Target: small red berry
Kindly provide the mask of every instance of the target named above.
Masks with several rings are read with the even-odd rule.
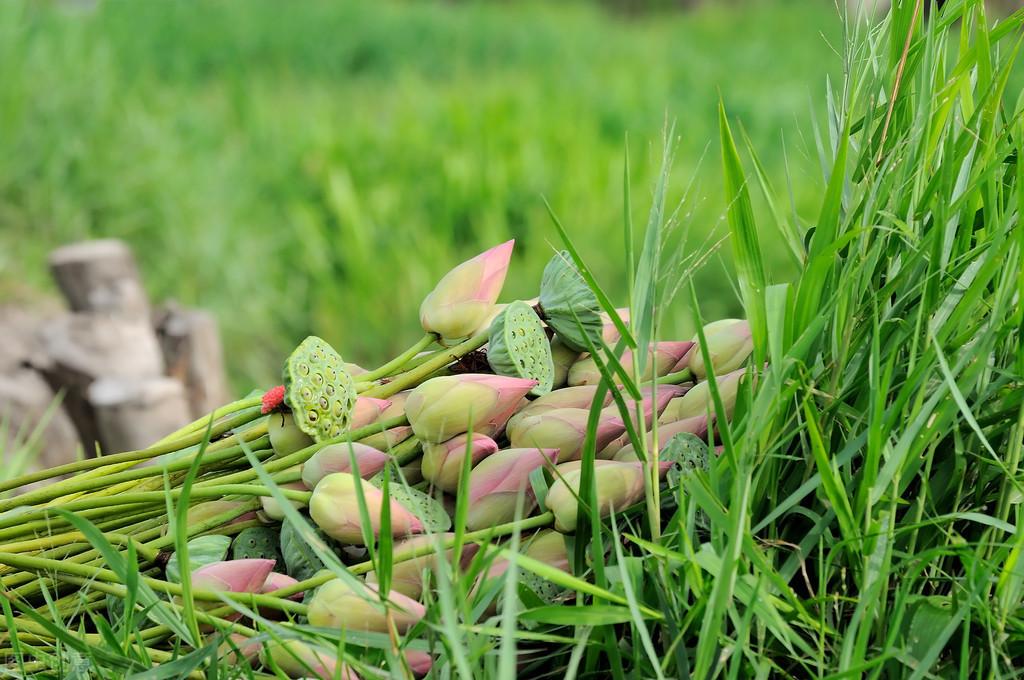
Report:
[[[285,389],[284,385],[279,385],[270,389],[263,395],[262,399],[261,414],[267,414],[279,408],[283,405],[285,393]]]

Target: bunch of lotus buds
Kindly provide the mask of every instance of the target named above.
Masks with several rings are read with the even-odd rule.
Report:
[[[499,583],[510,562],[500,553],[502,537],[517,535],[522,555],[571,573],[565,535],[578,531],[582,511],[599,516],[646,511],[644,501],[678,461],[672,447],[682,436],[714,448],[718,418],[732,418],[753,346],[748,323],[733,319],[711,322],[692,340],[655,342],[639,347],[629,333],[629,310],[603,310],[568,253],[557,253],[545,270],[538,299],[497,304],[514,250],[511,240],[458,265],[424,298],[419,317],[426,335],[405,352],[372,371],[346,362],[321,338],[308,337],[284,363],[284,384],[227,406],[145,450],[104,457],[53,474],[80,473],[0,505],[0,537],[30,545],[18,523],[45,520],[55,544],[31,550],[0,549],[5,589],[29,600],[42,596],[37,577],[44,573],[59,593],[82,575],[80,563],[106,569],[101,554],[60,548],[70,520],[48,508],[89,509],[88,519],[125,545],[172,608],[192,597],[205,636],[220,635],[223,655],[294,677],[359,677],[362,660],[329,645],[264,631],[262,625],[302,626],[415,639],[422,630],[434,582],[457,572],[477,572],[476,596],[490,599],[484,614],[499,609]],[[427,673],[434,659],[419,646],[403,646],[398,656],[412,674]],[[551,602],[564,601],[566,593],[535,578],[526,583]],[[191,499],[167,532],[166,497]],[[79,566],[62,579],[57,554]]]

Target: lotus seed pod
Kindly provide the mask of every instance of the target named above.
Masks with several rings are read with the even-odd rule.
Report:
[[[347,666],[339,663],[336,652],[324,647],[310,645],[295,639],[269,640],[260,653],[260,659],[265,666],[275,666],[290,678],[313,678],[317,680],[359,680],[359,676]]]
[[[518,407],[520,400],[538,383],[534,380],[484,374],[461,374],[434,378],[423,383],[415,389],[406,401],[406,414],[415,434],[424,442],[439,443],[469,431],[478,432],[490,435],[499,431]]]
[[[457,490],[464,459],[468,451],[471,460],[470,467],[475,467],[481,460],[498,451],[498,444],[486,435],[475,433],[471,436],[465,433],[440,444],[425,444],[421,467],[423,477],[442,490],[452,492]]]
[[[281,457],[313,445],[313,439],[299,428],[290,411],[281,411],[270,414],[268,422],[268,430],[271,446],[276,454]]]
[[[480,329],[490,316],[504,283],[515,241],[510,240],[458,265],[444,276],[422,302],[420,309],[421,325],[426,332],[437,334],[445,344],[452,344],[461,339],[468,338]]]
[[[389,616],[400,635],[404,635],[424,617],[426,610],[424,606],[415,600],[393,590],[388,595],[386,606],[382,601],[375,584],[362,584],[357,587],[350,586],[348,582],[334,578],[318,588],[308,606],[308,621],[312,626],[346,630],[387,633],[389,629]]]
[[[469,500],[470,510],[466,525],[469,530],[476,530],[515,520],[519,494],[524,494],[522,517],[530,514],[537,505],[528,477],[535,469],[554,463],[558,454],[558,449],[513,448],[493,454],[482,461],[472,470],[469,480]]]
[[[346,370],[341,356],[326,342],[315,336],[310,336],[291,354],[285,364],[284,381],[286,390],[285,401],[294,413],[294,419],[299,428],[318,442],[337,437],[349,429],[356,398],[354,382]]]
[[[708,381],[703,381],[692,387],[687,393],[670,401],[668,405],[659,418],[659,423],[667,423],[699,416],[714,415],[715,411]],[[723,375],[716,375],[716,383],[725,411],[726,417],[731,418],[735,407],[738,391],[745,373],[745,369],[739,369]]]
[[[340,543],[362,545],[364,541],[359,503],[355,485],[360,483],[373,535],[379,536],[381,512],[384,500],[382,491],[368,482],[348,473],[340,472],[327,475],[315,487],[309,506],[310,516],[320,529]],[[419,519],[394,500],[390,500],[390,513],[391,531],[394,536],[403,536],[422,532],[423,526]]]
[[[438,550],[435,550],[419,557],[393,563],[391,575],[391,589],[415,600],[420,599],[425,587],[424,576],[425,572],[433,571],[439,568]],[[439,546],[441,542],[454,538],[453,532],[412,537],[395,543],[393,547],[393,554],[397,555],[430,545]],[[475,544],[467,544],[463,546],[460,564],[463,569],[467,568],[480,547]],[[454,559],[452,549],[441,551],[446,561],[450,562]],[[376,572],[369,572],[366,577],[367,583],[375,584],[377,581]]]
[[[542,276],[539,302],[545,321],[568,347],[579,352],[588,351],[590,345],[599,346],[601,342],[602,324],[600,306],[594,293],[586,283],[567,252],[563,251],[555,255],[546,266]]]
[[[547,411],[565,408],[576,408],[589,410],[596,395],[598,385],[584,385],[584,386],[561,388],[534,400],[518,411],[509,419],[507,429],[510,431],[516,428],[516,423],[526,416],[540,415]],[[612,404],[612,395],[610,391],[605,391],[602,407]]]
[[[260,559],[271,560],[278,564],[282,562],[279,547],[280,531],[275,527],[250,527],[239,533],[232,543],[232,556],[233,560],[246,559]]]
[[[558,451],[558,462],[564,462],[581,458],[586,438],[589,416],[589,412],[582,409],[557,409],[534,416],[528,416],[518,421],[515,428],[508,431],[511,446],[518,448],[537,448],[554,449]],[[618,437],[625,431],[625,425],[619,417],[605,415],[598,421],[595,436],[595,445],[598,451],[603,449],[609,442]]]
[[[554,377],[554,370],[550,343],[540,320],[532,307],[520,300],[508,305],[504,311],[495,318],[490,327],[487,355],[488,362],[494,372],[499,375],[530,379],[538,381],[530,393],[540,396],[551,391]]]
[[[378,421],[386,409],[391,405],[391,401],[369,397],[358,397],[355,402],[350,427],[353,430],[364,427]]]
[[[614,511],[619,512],[637,503],[644,498],[645,484],[644,472],[642,463],[633,463],[610,461],[595,461],[594,469],[597,509],[601,517],[606,517]],[[555,529],[564,533],[574,532],[577,526],[578,498],[582,476],[582,468],[577,464],[556,468],[556,478],[549,489],[545,502],[548,508],[555,516]],[[670,462],[659,465],[659,471],[662,475],[671,467]]]
[[[753,341],[749,324],[746,320],[726,319],[707,324],[703,330],[707,344],[708,354],[713,366],[715,375],[724,374],[742,366],[753,350]],[[701,349],[695,345],[689,359],[688,366],[694,375],[701,379],[705,378],[707,373]],[[695,344],[699,338],[695,337]]]
[[[578,360],[580,353],[564,344],[557,335],[551,340],[550,347],[554,371],[552,384],[553,390],[559,390],[567,385],[569,368]]]
[[[285,517],[285,512],[277,499],[269,496],[261,496],[260,499],[262,510],[265,516],[273,521],[280,521]],[[280,484],[278,486],[282,489],[302,491],[308,490],[305,484],[299,481]],[[305,503],[297,500],[289,499],[289,502],[293,508],[299,509],[306,507]],[[300,466],[294,466],[290,471],[298,471]]]
[[[302,465],[302,481],[307,489],[312,490],[323,477],[334,472],[352,472],[352,460],[354,456],[358,475],[365,479],[369,479],[383,469],[391,456],[362,443],[347,443],[330,444],[321,449]]]

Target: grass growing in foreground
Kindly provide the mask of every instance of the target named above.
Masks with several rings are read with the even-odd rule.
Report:
[[[577,603],[552,610],[530,602],[489,619],[484,611],[487,594],[468,592],[474,570],[442,574],[421,631],[437,655],[435,677],[513,677],[519,663],[524,677],[1012,677],[1024,647],[1024,535],[1020,467],[1024,426],[1024,354],[1021,350],[1024,237],[1018,218],[1024,195],[1019,163],[1023,104],[1005,86],[1021,38],[1024,10],[992,27],[980,1],[952,2],[925,26],[914,3],[904,3],[880,26],[852,25],[845,53],[847,78],[828,96],[826,129],[807,133],[819,140],[826,185],[812,229],[791,221],[789,208],[775,203],[755,214],[752,193],[774,194],[754,155],[721,111],[721,158],[738,287],[755,334],[754,388],[745,388],[731,423],[719,430],[723,452],[660,498],[660,516],[634,510],[577,534],[578,554],[590,568],[564,584],[578,591]],[[133,633],[135,621],[120,621],[86,639],[72,627],[34,627],[4,641],[11,654],[39,649],[65,664],[52,677],[71,677],[72,661],[101,677],[179,677],[213,663],[216,642],[183,646],[160,669],[141,670],[157,659]],[[656,336],[672,290],[696,298],[686,272],[675,272],[661,238],[673,222],[658,190],[632,285],[633,341]],[[391,673],[402,677],[402,664],[386,638],[338,638],[337,632],[264,622],[267,636],[319,636],[338,645],[373,646]],[[761,243],[770,239],[781,241],[801,262],[800,274],[788,284],[768,279]],[[170,606],[165,624],[192,638],[197,616]],[[213,678],[251,675],[232,664],[209,665]],[[514,594],[516,573],[541,569],[521,560],[504,585]],[[134,579],[129,559],[122,578]],[[392,557],[383,545],[380,565]]]

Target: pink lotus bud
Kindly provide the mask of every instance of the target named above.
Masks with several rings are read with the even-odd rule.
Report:
[[[659,423],[668,423],[679,420],[711,414],[715,412],[708,382],[704,381],[695,385],[683,396],[673,399],[662,413],[659,419]],[[727,417],[731,419],[735,406],[739,387],[745,374],[745,369],[739,369],[722,375],[716,375],[716,383]]]
[[[539,531],[524,542],[525,548],[524,552],[527,556],[559,569],[567,573],[571,573],[570,560],[568,554],[564,536],[559,532],[549,529]]]
[[[596,490],[596,505],[601,517],[606,517],[613,511],[621,511],[637,503],[644,497],[645,485],[643,464],[611,461],[595,461],[594,470]],[[555,516],[555,529],[564,533],[575,531],[577,525],[578,497],[582,475],[582,470],[577,462],[576,467],[556,468],[556,479],[549,489],[545,502],[548,508]],[[661,475],[666,472],[672,464],[663,462],[659,467]]]
[[[413,430],[411,426],[398,426],[372,435],[360,440],[360,443],[382,451],[389,451],[397,445],[413,436]]]
[[[270,414],[268,421],[268,430],[271,446],[278,456],[284,456],[310,446],[314,443],[311,437],[300,429],[296,423],[290,411],[278,411]]]
[[[355,402],[350,426],[350,430],[361,428],[378,421],[382,414],[391,404],[390,400],[379,399],[368,397],[358,397]]]
[[[558,450],[558,462],[580,459],[586,438],[589,415],[588,411],[581,409],[557,409],[534,416],[528,416],[517,422],[516,427],[508,432],[512,447],[523,448],[549,448]],[[620,418],[613,416],[604,416],[597,422],[596,443],[597,450],[601,449],[625,431],[625,425]]]
[[[657,414],[661,414],[670,403],[672,399],[686,393],[688,388],[674,385],[658,385],[652,394],[651,386],[647,385],[641,388],[643,398],[641,404],[644,427],[649,428]],[[604,408],[605,415],[612,417],[622,417],[618,405],[614,403]],[[628,416],[634,423],[636,420],[636,402],[628,400],[626,402]]]
[[[269,667],[273,663],[290,678],[314,678],[318,680],[359,680],[359,676],[346,665],[340,664],[335,651],[323,647],[310,645],[295,639],[269,641],[260,654],[263,664]]]
[[[425,586],[424,573],[439,568],[438,554],[436,550],[419,557],[393,563],[391,577],[391,590],[417,600],[421,597]],[[399,555],[405,551],[436,544],[441,541],[455,537],[452,533],[417,536],[397,542],[393,546],[393,555]],[[463,546],[460,563],[463,569],[467,568],[479,549],[478,544],[468,543]],[[375,572],[369,572],[366,577],[366,582],[370,584],[378,583]],[[443,552],[447,561],[451,562],[454,558],[451,548]]]
[[[439,443],[469,431],[491,435],[499,431],[517,408],[521,399],[538,383],[534,380],[484,374],[461,374],[430,379],[414,389],[406,402],[406,414],[417,437],[426,442]]]
[[[186,524],[191,527],[210,520],[231,510],[237,509],[245,504],[241,501],[215,500],[200,503],[188,509]],[[239,515],[233,519],[226,521],[221,526],[228,526],[257,519],[256,511],[250,511]]]
[[[360,484],[374,535],[379,537],[381,512],[384,500],[382,491],[368,482],[348,473],[340,472],[327,475],[316,486],[309,504],[310,516],[320,529],[341,543],[363,545],[363,536],[359,502],[356,492],[356,483]],[[394,536],[403,536],[423,532],[423,524],[399,503],[391,499],[390,504],[391,531]]]
[[[409,668],[415,676],[420,677],[424,676],[429,673],[432,668],[433,662],[433,658],[429,653],[418,650],[408,649],[403,652],[406,662],[409,666]]]
[[[226,561],[220,561],[205,565],[191,572],[192,587],[197,590],[214,591],[225,591],[239,593],[259,593],[276,563],[270,559],[249,558]]]
[[[568,408],[576,408],[588,410],[591,406],[597,391],[597,385],[585,385],[555,390],[532,401],[524,408],[516,412],[508,421],[508,430],[514,429],[518,421],[527,416],[540,415],[545,412],[557,409]],[[612,394],[606,390],[602,406],[609,406],[612,402]]]
[[[261,496],[260,498],[263,514],[272,521],[280,521],[284,519],[285,513],[281,506],[276,499],[270,496]],[[280,489],[304,491],[308,490],[306,486],[302,481],[279,484]],[[305,507],[305,503],[297,500],[293,500],[289,499],[290,504],[297,509]],[[298,466],[291,468],[297,470]]]
[[[405,390],[392,395],[388,398],[389,404],[380,414],[380,419],[383,420],[405,415],[405,402],[413,390]]]
[[[569,368],[578,360],[580,353],[567,346],[557,336],[552,339],[550,345],[554,370],[552,386],[554,390],[558,390],[567,384]]]
[[[692,346],[692,342],[666,342],[652,343],[648,349],[648,356],[644,371],[640,377],[640,381],[648,381],[654,377],[660,377],[670,373],[679,360],[685,356]],[[574,364],[570,370],[568,380],[569,384],[574,386],[583,385],[595,385],[601,381],[601,375],[596,363],[591,356],[587,355]],[[626,350],[620,358],[620,362],[629,375],[633,375],[634,370],[633,365],[634,359],[632,350]]]
[[[368,370],[357,364],[349,362],[344,362],[343,366],[350,376],[355,377],[362,375],[368,372]]]
[[[473,433],[471,439],[468,434],[462,434],[440,444],[424,444],[421,468],[423,476],[443,491],[456,492],[462,469],[464,459],[468,451],[471,460],[470,467],[474,467],[482,460],[497,451],[499,447],[491,438],[483,434]]]
[[[352,471],[352,457],[355,457],[358,475],[365,479],[369,479],[384,468],[390,456],[367,445],[358,443],[339,443],[326,446],[313,455],[302,467],[302,481],[308,489],[312,490],[322,478],[331,473]]]
[[[658,438],[658,450],[661,451],[675,435],[682,433],[690,433],[702,438],[706,437],[708,429],[708,418],[704,416],[696,416],[658,426],[657,434]],[[640,460],[632,444],[626,444],[612,457],[617,461],[629,461]],[[649,432],[647,438],[648,451],[652,449],[654,443]]]
[[[605,344],[610,346],[615,344],[621,338],[621,334],[618,328],[609,314],[602,312],[601,317],[603,321],[602,334],[602,338]],[[630,318],[630,312],[628,308],[617,308],[616,312],[622,322],[628,326]]]
[[[218,659],[221,663],[232,666],[249,665],[258,658],[262,649],[262,643],[241,634],[233,633],[228,636],[228,641],[223,642],[218,648]]]
[[[557,457],[558,449],[512,448],[491,455],[479,463],[470,474],[469,483],[470,512],[467,521],[467,529],[476,530],[515,520],[518,494],[525,494],[523,505],[523,516],[527,515],[537,506],[529,480],[530,473],[537,468],[554,463]]]
[[[293,586],[299,582],[292,577],[285,574],[275,572],[271,572],[267,577],[259,592],[263,594],[273,593],[281,589]],[[303,600],[303,593],[301,591],[288,596],[288,599],[299,601]]]
[[[750,326],[746,320],[727,319],[709,323],[703,329],[711,362],[716,376],[735,370],[743,364],[752,352],[753,344]],[[703,379],[707,373],[700,347],[694,347],[688,366],[696,377]]]
[[[399,634],[403,635],[425,616],[426,608],[418,602],[396,591],[390,591],[386,605],[382,602],[376,586],[372,584],[363,584],[356,589],[340,579],[334,579],[317,588],[308,606],[308,621],[312,626],[359,631],[378,632],[384,633],[389,631],[388,614],[390,614]]]
[[[510,240],[483,253],[459,265],[446,274],[423,301],[420,310],[421,325],[425,331],[436,333],[447,341],[453,341],[471,336],[481,328],[490,315],[503,286],[515,241]]]

